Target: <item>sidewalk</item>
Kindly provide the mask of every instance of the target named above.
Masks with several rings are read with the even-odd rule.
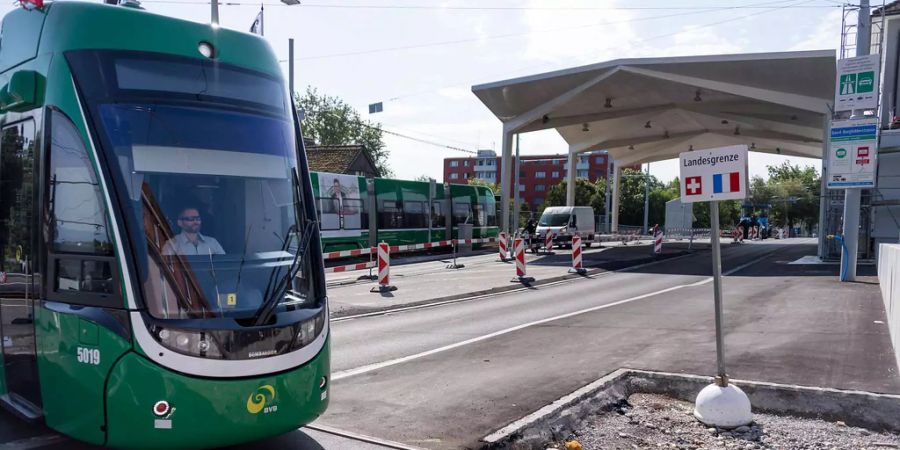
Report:
[[[555,249],[552,255],[537,255],[526,253],[527,276],[536,279],[527,285],[512,281],[516,274],[514,262],[500,262],[497,252],[456,258],[458,264],[463,264],[463,269],[447,269],[453,261],[449,256],[437,260],[391,266],[390,281],[398,290],[382,293],[369,292],[378,283],[368,280],[355,280],[360,276],[367,275],[369,271],[335,274],[327,278],[329,301],[332,317],[339,317],[451,300],[527,288],[570,278],[592,275],[683,255],[691,252],[708,248],[708,243],[694,242],[691,251],[687,242],[673,242],[664,244],[662,253],[659,257],[653,256],[649,240],[639,244],[634,242],[624,246],[620,243],[607,243],[601,248],[583,249],[583,265],[589,272],[585,275],[569,274],[568,270],[571,266],[571,249]]]

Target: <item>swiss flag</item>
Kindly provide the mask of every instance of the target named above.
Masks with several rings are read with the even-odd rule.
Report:
[[[693,177],[686,177],[685,182],[685,189],[686,195],[702,195],[702,177],[698,176]]]

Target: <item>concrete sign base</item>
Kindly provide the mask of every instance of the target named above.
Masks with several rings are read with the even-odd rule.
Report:
[[[709,426],[729,429],[750,424],[753,420],[749,398],[740,388],[730,383],[724,387],[714,383],[701,390],[697,397],[695,404],[694,416],[703,423]]]

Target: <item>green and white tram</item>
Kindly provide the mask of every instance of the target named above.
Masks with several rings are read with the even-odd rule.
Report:
[[[383,241],[391,245],[415,244],[460,237],[459,224],[472,225],[472,238],[478,239],[498,236],[496,200],[492,190],[485,186],[450,184],[444,185],[425,182],[381,178],[367,179],[359,176],[318,172],[311,172],[312,186],[319,214],[323,251],[345,250],[369,247]]]
[[[0,403],[12,412],[89,443],[130,448],[202,448],[246,442],[292,430],[321,416],[328,404],[329,332],[320,240],[312,191],[298,123],[273,51],[259,36],[156,15],[138,8],[75,2],[44,4],[33,2],[3,18],[0,63],[0,312],[2,337]]]

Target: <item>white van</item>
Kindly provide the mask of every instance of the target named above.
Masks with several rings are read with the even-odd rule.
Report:
[[[554,234],[554,244],[571,246],[572,235],[576,232],[580,235],[585,246],[589,247],[594,240],[595,220],[593,208],[588,206],[578,206],[570,207],[549,207],[544,210],[537,227],[537,233],[543,240],[548,231]]]

